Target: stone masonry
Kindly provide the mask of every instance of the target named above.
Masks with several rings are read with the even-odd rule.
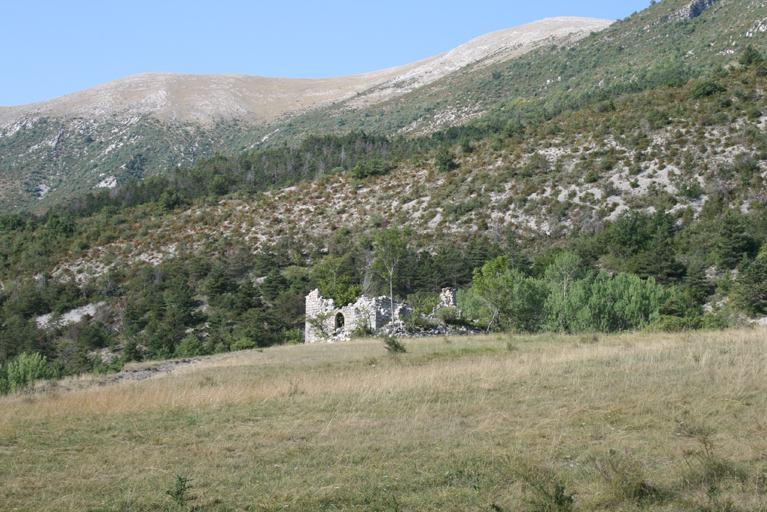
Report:
[[[454,288],[443,288],[440,294],[440,302],[436,305],[434,309],[434,314],[438,310],[445,307],[457,308],[456,291]]]
[[[305,343],[332,342],[341,339],[348,339],[353,331],[358,329],[376,331],[392,321],[392,311],[390,299],[385,296],[373,298],[362,296],[354,303],[340,308],[336,307],[334,300],[324,298],[316,288],[306,296],[306,308]],[[404,303],[394,301],[394,320],[405,320],[409,318],[411,310],[410,306]]]

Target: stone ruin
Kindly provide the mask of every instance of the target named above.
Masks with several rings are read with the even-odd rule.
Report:
[[[446,307],[455,308],[460,317],[460,310],[458,310],[456,296],[456,290],[453,288],[443,288],[440,294],[440,301],[434,308],[432,314],[436,314],[438,310]]]
[[[340,308],[336,307],[334,300],[323,297],[317,288],[306,296],[306,308],[305,343],[328,342],[350,339],[353,332],[358,331],[376,332],[387,326],[392,327],[396,324],[402,324],[411,317],[412,309],[408,304],[394,300],[393,307],[389,298],[385,296],[370,298],[363,295],[354,303]],[[440,295],[440,302],[434,309],[435,313],[439,308],[450,307],[456,308],[456,293],[454,289],[444,288]]]

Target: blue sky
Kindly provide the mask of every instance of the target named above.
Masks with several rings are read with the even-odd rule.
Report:
[[[624,0],[616,3],[602,0],[557,0],[511,1],[479,0],[458,2],[442,1],[299,1],[293,0],[253,1],[219,0],[214,2],[164,0],[98,1],[3,0],[0,40],[3,50],[0,59],[0,106],[11,106],[41,101],[137,73],[157,71],[200,74],[229,73],[300,78],[352,75],[405,64],[445,52],[480,35],[549,17],[579,16],[609,19],[623,18],[650,5],[648,0]]]

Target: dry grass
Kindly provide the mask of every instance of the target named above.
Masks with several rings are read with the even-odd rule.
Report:
[[[198,510],[555,510],[559,509],[758,510],[767,507],[767,388],[765,330],[680,334],[635,334],[592,339],[562,336],[425,339],[407,341],[408,352],[397,359],[389,358],[379,340],[362,340],[332,345],[289,346],[224,355],[150,381],[0,399],[0,508],[27,510],[154,510],[175,507],[166,493],[176,473],[193,480],[187,507]]]

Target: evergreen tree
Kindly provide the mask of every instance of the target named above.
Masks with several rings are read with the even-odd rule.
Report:
[[[739,304],[748,312],[753,315],[763,314],[767,314],[767,258],[758,258],[744,269],[742,274],[738,280],[739,283],[736,292]]]
[[[415,289],[435,293],[440,292],[440,276],[438,275],[437,268],[434,258],[429,251],[420,251],[418,254],[418,271],[415,277]]]
[[[191,288],[188,285],[185,278],[177,278],[169,283],[166,302],[170,305],[176,308],[177,312],[180,316],[181,320],[185,325],[193,322],[195,304]]]
[[[260,290],[254,286],[252,281],[249,277],[245,277],[240,285],[238,289],[236,305],[236,311],[241,314],[251,309],[263,309],[263,303]]]
[[[264,298],[271,302],[275,300],[282,291],[288,288],[288,282],[278,268],[273,268],[266,277],[261,285],[261,288]]]
[[[685,286],[684,291],[686,296],[692,300],[696,304],[703,304],[712,291],[712,286],[706,274],[706,269],[702,260],[698,259],[691,262],[688,267],[684,282]]]
[[[452,153],[449,149],[445,148],[440,148],[437,152],[434,160],[434,164],[437,169],[442,172],[448,172],[455,169],[459,166],[455,161]]]
[[[500,255],[500,251],[497,247],[493,247],[487,238],[481,237],[473,237],[466,248],[464,260],[464,267],[466,271],[465,281],[471,280],[473,269],[482,267],[488,261]]]
[[[227,275],[225,270],[221,264],[216,264],[211,271],[206,280],[205,285],[205,291],[209,298],[214,298],[229,292],[233,289],[233,284]]]
[[[728,269],[734,269],[742,259],[744,254],[748,254],[751,242],[746,232],[745,224],[740,215],[731,210],[727,212],[722,221],[717,242],[715,247],[719,265],[723,268]]]
[[[525,253],[523,251],[516,239],[516,234],[511,233],[506,242],[505,254],[508,256],[509,267],[513,270],[517,270],[523,274],[528,275],[532,268],[532,263]]]
[[[652,277],[658,282],[662,284],[669,284],[681,278],[684,274],[684,266],[677,261],[675,253],[670,241],[666,234],[659,230],[647,250],[635,256],[629,264],[627,269],[644,279]]]
[[[439,287],[449,287],[458,288],[471,281],[464,277],[468,267],[463,260],[463,256],[458,248],[454,243],[441,247],[434,258],[437,275],[441,277]],[[468,268],[470,274],[475,268]]]

